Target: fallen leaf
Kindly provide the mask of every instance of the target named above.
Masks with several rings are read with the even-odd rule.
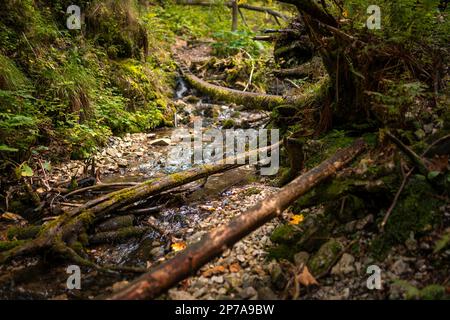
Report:
[[[304,270],[299,274],[297,278],[299,283],[307,287],[313,285],[318,285],[318,283],[317,281],[312,275],[309,271],[307,267],[306,266],[302,269]]]
[[[297,225],[303,221],[304,220],[304,216],[301,214],[299,215],[294,215],[292,216],[290,221],[289,222],[290,224]]]
[[[230,265],[229,268],[230,272],[235,273],[239,272],[241,268],[239,264],[238,263],[234,263]]]
[[[225,267],[220,265],[219,266],[215,266],[203,272],[202,275],[205,277],[209,277],[213,275],[219,274],[225,272]]]
[[[171,245],[172,250],[175,252],[180,251],[186,248],[186,246],[187,246],[185,242],[176,242]]]
[[[21,216],[17,214],[9,212],[4,212],[0,217],[3,219],[13,221],[24,221],[25,219]]]

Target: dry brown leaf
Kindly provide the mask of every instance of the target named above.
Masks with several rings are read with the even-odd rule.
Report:
[[[239,272],[241,268],[239,264],[238,263],[234,263],[230,265],[229,268],[230,272],[235,273]]]
[[[205,277],[209,277],[213,275],[219,274],[225,272],[225,267],[220,265],[219,266],[215,266],[203,272],[202,275]]]
[[[299,274],[297,278],[299,283],[307,287],[313,285],[319,285],[317,281],[309,271],[307,267],[306,266],[302,269],[304,270]]]

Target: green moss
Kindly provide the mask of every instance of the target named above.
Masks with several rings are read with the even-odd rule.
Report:
[[[27,242],[25,241],[27,240],[15,240],[11,241],[0,241],[0,252],[9,250],[14,248]]]
[[[323,245],[322,245],[318,252],[311,258],[308,264],[313,275],[320,275],[327,271],[337,259],[343,249],[343,245],[338,241],[334,239],[331,239]]]
[[[235,125],[235,121],[232,119],[227,119],[222,122],[222,129],[230,129],[234,127]]]
[[[446,294],[446,290],[444,286],[438,285],[429,285],[421,290],[420,293],[420,298],[424,300],[440,300],[445,298]]]
[[[261,189],[260,189],[256,187],[251,187],[249,188],[244,191],[244,195],[247,196],[253,195],[261,193]]]
[[[14,239],[18,240],[22,240],[31,239],[37,236],[41,228],[41,226],[30,226],[26,227],[13,227],[8,229],[7,234],[7,238],[10,240],[14,240]]]
[[[280,245],[269,248],[268,253],[268,258],[271,259],[278,259],[276,260],[284,259],[291,260],[292,262],[294,254],[298,251],[295,250],[295,246],[291,244],[280,244]]]
[[[385,227],[386,238],[391,242],[402,242],[406,240],[411,232],[418,234],[426,232],[431,229],[433,225],[437,224],[442,220],[442,215],[438,208],[443,205],[443,201],[430,196],[435,192],[430,184],[414,177],[406,188],[391,215]]]
[[[301,235],[298,228],[294,225],[288,224],[283,224],[285,225],[278,226],[273,232],[271,236],[271,241],[275,243],[295,243]]]

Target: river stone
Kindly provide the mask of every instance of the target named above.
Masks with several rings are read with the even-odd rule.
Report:
[[[121,216],[112,218],[105,221],[98,225],[96,229],[99,232],[115,231],[122,228],[129,227],[133,226],[134,219],[134,215],[127,215],[125,216]]]
[[[306,265],[307,262],[310,256],[308,252],[302,251],[303,252],[299,252],[294,255],[294,262],[296,266],[302,266]]]
[[[194,296],[193,296],[189,293],[185,291],[173,289],[169,290],[168,294],[171,300],[196,300]]]
[[[390,267],[391,271],[396,275],[401,275],[408,272],[409,271],[409,267],[407,263],[402,260],[404,259],[399,259]]]
[[[262,287],[258,289],[258,299],[263,300],[278,300],[278,298],[276,294],[268,287]]]
[[[151,146],[169,146],[171,142],[171,140],[167,138],[159,138],[161,139],[156,139],[149,142]]]
[[[343,245],[339,241],[335,239],[331,239],[321,246],[317,253],[313,256],[309,262],[310,270],[313,275],[317,276],[327,271],[331,266],[343,249]]]
[[[240,291],[239,294],[242,299],[249,299],[257,297],[258,293],[257,292],[254,288],[250,286],[250,287],[245,288]]]
[[[269,273],[270,271],[271,280],[275,287],[280,290],[284,289],[288,281],[287,277],[286,276],[283,272],[281,266],[276,262],[271,262],[269,266]]]
[[[128,165],[128,161],[122,158],[118,158],[116,161],[119,167],[122,168],[126,168]]]
[[[355,259],[353,256],[347,253],[344,253],[338,263],[332,268],[331,273],[331,274],[338,275],[344,275],[352,272],[355,271],[354,263]]]

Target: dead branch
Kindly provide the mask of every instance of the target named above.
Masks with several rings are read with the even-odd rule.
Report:
[[[358,140],[350,147],[339,151],[333,156],[321,164],[295,179],[275,195],[272,195],[232,220],[228,224],[220,226],[207,234],[199,241],[180,253],[172,259],[165,262],[138,278],[122,290],[111,295],[108,299],[150,299],[154,298],[178,282],[192,274],[203,265],[218,255],[248,234],[273,218],[280,215],[293,201],[348,164],[365,149],[365,144],[362,140]]]

